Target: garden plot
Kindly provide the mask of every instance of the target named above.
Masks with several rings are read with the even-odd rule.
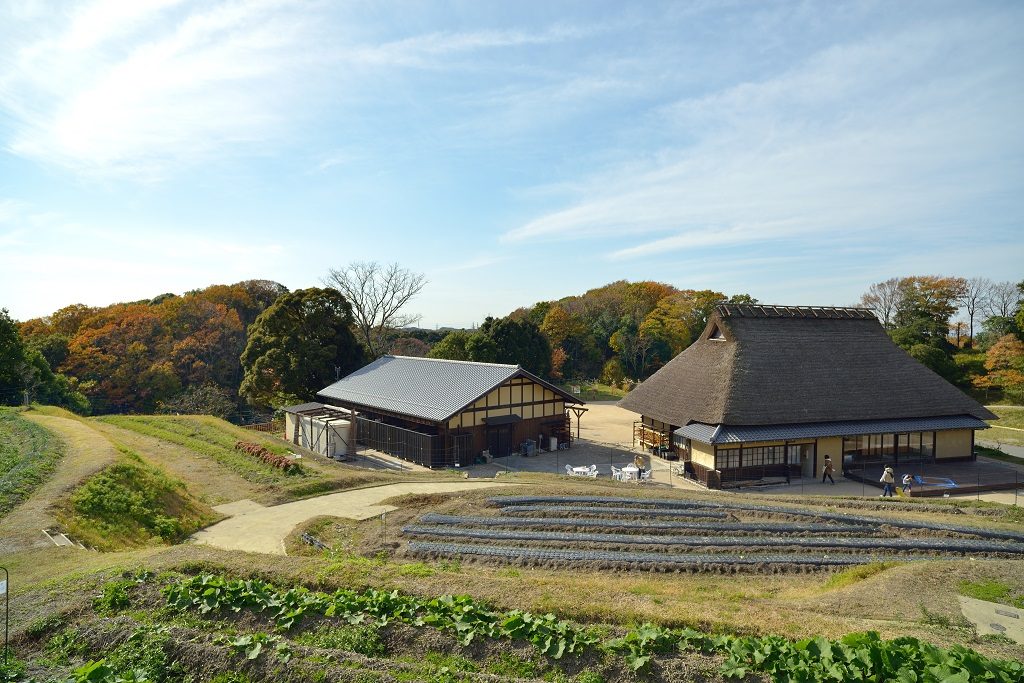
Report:
[[[429,513],[403,528],[411,555],[426,557],[447,557],[550,566],[571,565],[656,570],[776,571],[884,562],[960,558],[1024,558],[1024,533],[923,521],[857,515],[781,505],[713,502],[701,500],[579,496],[505,496],[488,501],[501,510],[497,515],[458,516]]]

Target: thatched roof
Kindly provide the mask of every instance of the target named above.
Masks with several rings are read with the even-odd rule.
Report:
[[[729,305],[718,305],[701,337],[618,403],[627,409],[678,427],[697,422],[710,425],[762,425],[967,415],[983,419],[994,419],[995,415],[917,361],[892,342],[870,309]]]

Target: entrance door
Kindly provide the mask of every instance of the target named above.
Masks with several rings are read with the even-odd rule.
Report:
[[[490,428],[486,432],[489,453],[494,457],[506,457],[511,454],[513,441],[512,435],[513,425],[509,425]]]
[[[799,462],[801,470],[801,477],[814,479],[816,475],[815,467],[814,448],[814,444],[794,444],[788,446],[787,461],[791,463]]]

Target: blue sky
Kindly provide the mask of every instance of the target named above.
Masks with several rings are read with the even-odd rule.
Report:
[[[251,278],[272,278],[293,289],[318,285],[329,269],[356,260],[395,261],[426,274],[430,282],[412,307],[426,325],[465,326],[534,302],[574,294],[622,278],[750,294],[772,304],[848,305],[874,281],[910,274],[946,274],[1024,280],[1024,4],[1013,2],[459,2],[435,3],[113,0],[81,3],[23,1],[0,7],[0,304],[21,320],[76,302],[101,305]]]

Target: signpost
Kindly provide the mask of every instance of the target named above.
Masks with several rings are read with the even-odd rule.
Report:
[[[3,596],[5,605],[4,634],[4,664],[5,670],[8,665],[8,654],[9,648],[8,644],[9,630],[9,571],[4,567],[0,567],[4,574],[4,578],[0,583],[0,592]]]

